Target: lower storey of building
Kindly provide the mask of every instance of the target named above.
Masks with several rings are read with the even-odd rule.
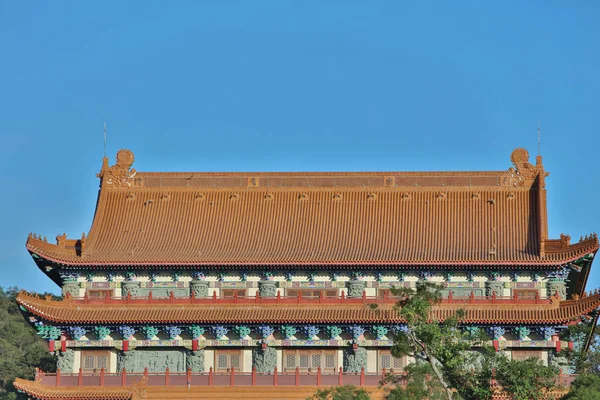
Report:
[[[85,373],[98,373],[103,369],[105,373],[117,373],[124,369],[128,372],[137,373],[146,371],[150,373],[164,373],[167,369],[172,373],[192,371],[201,372],[227,373],[233,370],[241,373],[250,372],[255,369],[259,372],[273,372],[276,368],[279,373],[294,373],[297,369],[301,372],[317,372],[318,368],[324,374],[337,374],[341,368],[343,372],[361,372],[362,368],[366,373],[401,372],[412,359],[406,356],[398,358],[392,356],[390,348],[364,347],[341,347],[232,347],[204,348],[193,351],[185,348],[169,347],[155,347],[137,348],[126,351],[107,348],[71,348],[58,352],[57,367],[64,373],[78,373],[80,369]],[[511,359],[537,358],[547,365],[552,363],[560,367],[560,360],[556,355],[556,348],[544,347],[499,348]]]

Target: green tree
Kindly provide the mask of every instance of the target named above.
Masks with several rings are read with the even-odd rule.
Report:
[[[16,377],[28,379],[33,379],[35,368],[38,367],[45,371],[53,372],[56,366],[54,357],[49,354],[46,342],[38,336],[34,330],[23,317],[15,300],[19,290],[13,287],[6,289],[0,287],[0,400],[26,399],[24,395],[18,394],[12,383]]]
[[[565,400],[600,400],[600,377],[594,374],[587,373],[578,376],[572,383],[569,393],[562,398]]]
[[[347,385],[343,386],[337,386],[331,387],[326,389],[318,390],[315,395],[307,398],[307,400],[369,400],[370,398],[369,393],[364,389],[356,387],[352,385]]]
[[[491,347],[489,338],[482,330],[466,332],[461,329],[461,319],[464,315],[464,310],[457,310],[455,314],[442,321],[432,319],[432,309],[435,304],[440,302],[440,287],[427,283],[419,283],[415,290],[408,288],[393,289],[393,293],[399,298],[396,307],[399,314],[406,322],[408,330],[397,332],[391,352],[394,357],[411,356],[417,361],[407,367],[406,383],[400,386],[398,377],[389,374],[382,383],[394,382],[398,384],[390,393],[389,400],[410,399],[490,399],[495,391],[494,381],[513,395],[515,400],[534,399],[542,398],[544,390],[554,386],[554,377],[559,373],[556,367],[546,367],[536,360],[510,361],[503,354],[495,352]]]

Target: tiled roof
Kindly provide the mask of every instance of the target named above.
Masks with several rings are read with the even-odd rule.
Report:
[[[131,387],[80,387],[76,386],[66,387],[59,387],[42,385],[40,382],[32,381],[16,378],[13,384],[16,389],[25,393],[32,398],[46,400],[127,400],[132,398],[133,391]]]
[[[546,207],[544,180],[546,175],[539,157],[536,167],[527,162],[528,156],[526,150],[518,149],[511,155],[516,168],[498,172],[362,173],[137,173],[130,168],[134,156],[126,150],[119,151],[116,165],[109,167],[106,161],[101,173],[102,183],[95,218],[88,236],[78,240],[67,240],[65,236],[57,237],[57,246],[31,235],[26,248],[35,255],[64,265],[83,266],[145,266],[162,265],[185,266],[297,266],[342,265],[346,266],[409,265],[559,265],[598,250],[598,240],[595,235],[573,246],[566,235],[559,240],[547,240]]]
[[[336,323],[340,324],[351,323],[399,323],[403,321],[393,308],[393,303],[380,305],[376,311],[366,304],[344,304],[323,306],[294,304],[239,305],[173,304],[112,304],[98,305],[41,299],[21,292],[16,301],[29,312],[51,322],[68,324],[167,323],[222,323],[226,324],[241,323]],[[541,323],[562,324],[589,313],[600,306],[600,293],[577,300],[553,301],[547,304],[442,304],[434,307],[432,318],[440,321],[454,314],[458,308],[465,310],[464,323]]]

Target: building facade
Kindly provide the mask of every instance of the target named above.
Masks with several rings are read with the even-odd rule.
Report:
[[[568,325],[597,319],[600,295],[583,293],[598,243],[595,233],[572,243],[569,235],[548,239],[545,180],[547,176],[540,157],[531,165],[527,151],[519,148],[511,154],[512,167],[502,171],[480,172],[292,173],[164,173],[138,172],[133,169],[134,155],[128,150],[119,150],[114,166],[103,160],[96,211],[90,232],[74,240],[60,234],[52,244],[45,237],[30,233],[26,246],[39,268],[62,288],[63,300],[56,301],[21,292],[17,300],[27,318],[48,341],[62,373],[164,372],[227,373],[231,371],[269,373],[316,372],[324,374],[399,371],[412,360],[391,357],[392,333],[406,328],[394,309],[393,287],[414,287],[420,280],[441,284],[444,298],[433,310],[439,321],[460,308],[466,311],[464,328],[472,332],[481,329],[488,331],[496,348],[514,359],[536,356],[546,363],[558,362],[556,353],[573,345],[558,338]],[[377,314],[368,305],[378,303]]]

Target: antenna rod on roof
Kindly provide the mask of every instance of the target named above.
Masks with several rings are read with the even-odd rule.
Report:
[[[107,138],[106,127],[106,120],[104,123],[104,158],[106,158],[106,142]]]
[[[540,122],[538,119],[538,156],[541,156],[541,133],[540,126]]]

